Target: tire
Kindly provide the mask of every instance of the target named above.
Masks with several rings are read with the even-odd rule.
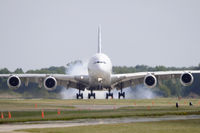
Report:
[[[106,99],[108,99],[108,93],[106,93]]]
[[[118,92],[118,99],[120,99],[121,95],[120,96],[120,92]]]
[[[88,94],[88,99],[90,99],[90,94]]]
[[[125,99],[125,92],[123,92],[123,99]]]
[[[111,93],[111,96],[113,100],[113,93]]]

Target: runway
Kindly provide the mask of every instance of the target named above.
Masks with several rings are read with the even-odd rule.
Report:
[[[134,107],[134,105],[73,105],[76,109],[87,110],[87,109],[96,110],[105,110],[118,109],[124,107]]]
[[[187,115],[185,116],[166,116],[153,118],[139,117],[141,118],[121,118],[103,119],[83,119],[68,121],[40,121],[30,122],[20,123],[8,124],[4,124],[0,125],[0,133],[25,133],[23,132],[15,132],[15,130],[27,129],[34,128],[50,128],[63,127],[82,126],[92,125],[107,124],[123,123],[142,122],[148,122],[174,120],[179,120],[196,119],[200,119],[200,115]]]

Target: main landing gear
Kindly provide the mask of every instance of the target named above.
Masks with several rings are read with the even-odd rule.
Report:
[[[121,87],[120,90],[121,90],[118,94],[118,98],[119,100],[122,96],[124,100],[125,98],[125,92],[122,92],[123,84],[124,83],[121,83]]]
[[[119,100],[122,96],[124,100],[125,98],[125,93],[124,91],[123,93],[121,88],[121,92],[118,93],[118,98]]]
[[[96,96],[94,92],[93,94],[93,89],[89,89],[91,90],[91,93],[88,93],[88,99],[91,99],[92,96],[95,100],[96,98]]]
[[[83,93],[81,93],[81,90],[84,90],[82,86],[79,84],[78,84],[77,88],[79,89],[79,93],[76,94],[76,98],[79,99],[83,99]]]
[[[79,99],[83,99],[83,92],[82,94],[80,89],[79,88],[79,93],[76,94],[76,98]]]
[[[110,87],[107,94],[106,92],[106,98],[107,100],[110,96],[113,100],[113,93],[111,93],[111,89]]]

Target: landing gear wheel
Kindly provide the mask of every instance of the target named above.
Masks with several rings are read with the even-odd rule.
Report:
[[[125,92],[119,92],[118,94],[118,98],[119,100],[122,96],[124,100],[125,98]]]
[[[91,99],[92,96],[95,100],[96,98],[96,97],[95,93],[88,93],[88,99]]]
[[[106,93],[106,98],[107,100],[110,96],[113,100],[113,93]]]
[[[125,99],[125,92],[123,92],[123,93],[122,96],[123,94],[123,99]]]
[[[77,99],[83,99],[83,93],[77,93],[76,96]]]

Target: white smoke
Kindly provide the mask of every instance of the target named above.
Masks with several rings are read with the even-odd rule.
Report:
[[[71,75],[88,75],[87,64],[88,66],[88,61],[83,61],[85,62],[79,61],[72,63],[67,66],[66,70],[66,74]],[[61,94],[62,99],[76,99],[76,95],[78,92],[78,90],[73,88],[67,88],[69,89],[63,88],[62,89],[62,90],[60,94]],[[83,94],[85,98],[86,97],[84,93],[86,93],[84,90]]]
[[[158,96],[154,90],[150,88],[147,88],[147,87],[143,85],[139,85],[133,88],[129,87],[130,88],[126,88],[123,90],[126,94],[126,99],[152,99],[158,97]]]
[[[66,74],[71,75],[88,75],[88,61],[82,61],[84,62],[80,61],[78,61],[73,63],[72,63],[68,65],[66,72]]]
[[[151,89],[146,87],[143,85],[139,85],[133,88],[127,88],[123,89],[123,93],[124,91],[126,95],[126,99],[149,99],[156,98],[157,96],[155,92]],[[71,64],[67,67],[66,74],[71,75],[88,75],[88,71],[87,64],[88,66],[88,61],[82,61],[84,62],[79,61],[81,62],[76,62]],[[61,94],[62,99],[76,99],[76,95],[78,92],[78,90],[73,88],[67,88],[69,89],[63,88],[60,94]],[[95,94],[96,92],[96,99],[105,99],[107,91],[94,91]],[[118,97],[118,90],[115,89],[111,91],[113,94],[113,96],[116,100]],[[86,90],[80,92],[84,94],[83,95],[84,99],[87,99],[88,95],[89,92],[90,94],[90,91]]]

